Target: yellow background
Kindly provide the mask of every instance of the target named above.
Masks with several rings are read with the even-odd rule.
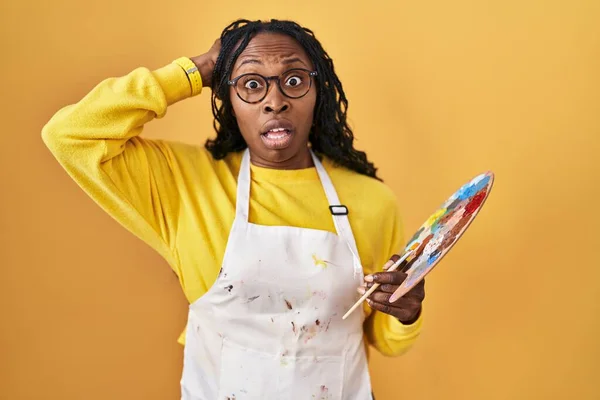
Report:
[[[103,78],[124,74],[137,66],[158,67],[181,55],[194,56],[208,49],[223,27],[235,18],[292,18],[313,29],[333,58],[350,101],[350,114],[359,148],[367,150],[399,197],[404,211],[407,236],[448,196],[474,174],[490,169],[497,174],[495,189],[469,232],[428,279],[425,329],[415,348],[397,360],[372,356],[373,379],[378,400],[407,399],[600,399],[600,278],[598,198],[600,183],[600,56],[600,2],[596,0],[546,1],[372,1],[353,6],[347,1],[255,1],[169,2],[155,0],[34,2],[2,2],[0,13],[1,68],[0,243],[0,399],[176,399],[183,351],[175,341],[185,322],[186,305],[174,275],[162,259],[105,215],[64,173],[42,144],[39,130],[59,107],[79,99]],[[172,107],[165,119],[148,125],[147,135],[199,143],[212,133],[208,92]]]

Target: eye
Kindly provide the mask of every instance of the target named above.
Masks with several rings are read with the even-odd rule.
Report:
[[[285,83],[288,86],[294,87],[298,86],[302,84],[302,78],[296,75],[295,75],[288,78],[287,79]]]
[[[262,88],[261,82],[255,79],[249,79],[244,83],[244,87],[247,89],[252,90],[257,90],[261,88]]]

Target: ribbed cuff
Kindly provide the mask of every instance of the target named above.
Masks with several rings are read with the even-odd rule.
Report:
[[[192,88],[185,72],[182,67],[173,63],[171,63],[152,72],[153,74],[160,85],[165,94],[168,106],[169,105],[193,96]]]
[[[420,330],[422,323],[422,311],[419,316],[415,322],[408,325],[401,322],[396,318],[390,315],[385,315],[387,318],[387,325],[388,331],[390,335],[389,337],[393,339],[400,339],[412,335],[416,332]]]

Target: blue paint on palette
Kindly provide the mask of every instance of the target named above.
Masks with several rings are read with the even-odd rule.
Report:
[[[476,195],[479,191],[487,186],[490,179],[489,175],[484,177],[484,178],[472,183],[465,185],[458,191],[457,196],[459,200],[464,200],[472,197]]]
[[[491,189],[494,181],[494,176],[492,172],[479,175],[465,184],[450,196],[435,213],[430,216],[422,226],[418,229],[405,247],[407,252],[415,243],[419,244],[407,273],[408,276],[394,296],[400,297],[425,276],[444,256],[462,235],[483,204]]]
[[[430,255],[427,261],[427,265],[430,266],[435,263],[438,259],[440,257],[441,253],[440,251],[436,251]]]

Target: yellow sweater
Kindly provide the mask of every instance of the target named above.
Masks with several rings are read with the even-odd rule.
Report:
[[[203,147],[169,141],[144,139],[140,135],[145,124],[166,114],[168,106],[192,96],[190,85],[182,68],[175,64],[169,64],[154,71],[139,67],[124,77],[105,79],[81,100],[58,111],[43,129],[42,136],[45,143],[61,165],[85,192],[119,223],[153,248],[165,259],[177,275],[188,301],[193,302],[205,293],[217,277],[235,212],[236,182],[242,153],[231,154],[223,160],[215,161]],[[400,250],[402,243],[402,228],[395,197],[390,189],[379,181],[334,165],[325,158],[323,164],[330,176],[342,203],[350,209],[349,218],[366,275],[380,269],[390,256]],[[335,231],[326,199],[315,168],[296,170],[276,170],[252,166],[250,222],[264,225],[285,225]],[[399,355],[410,347],[420,332],[421,319],[411,325],[403,325],[395,318],[372,310],[366,305],[365,333],[367,341],[384,355]]]

